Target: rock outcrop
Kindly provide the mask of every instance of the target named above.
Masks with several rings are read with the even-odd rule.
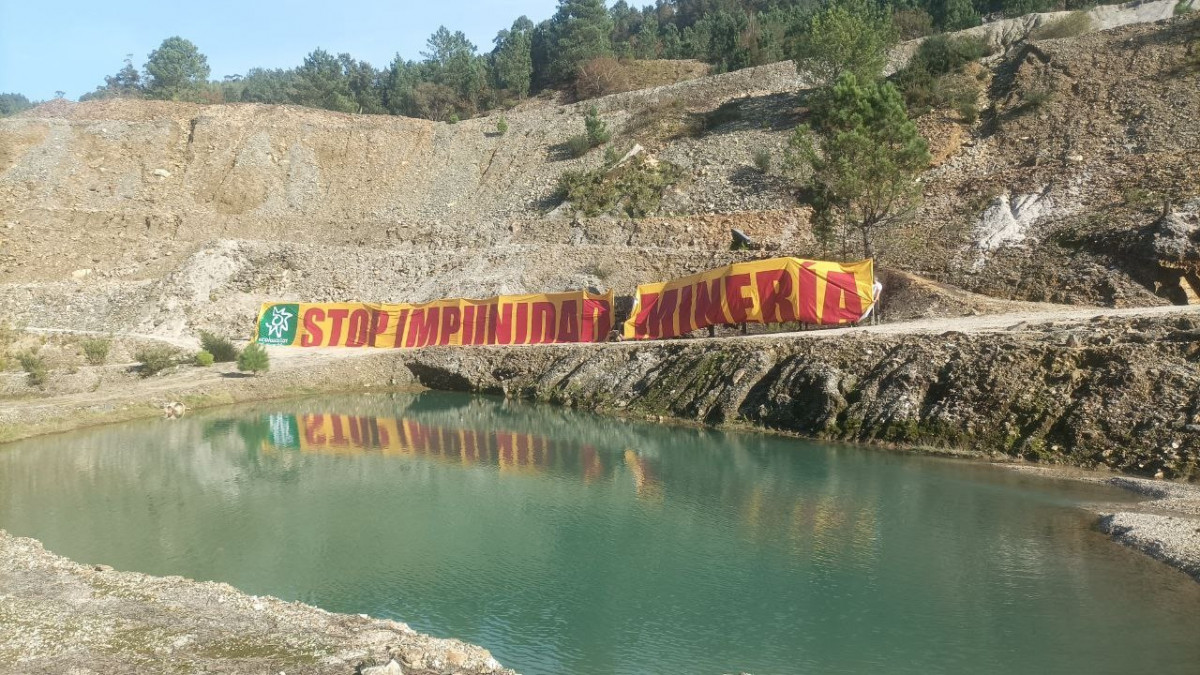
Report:
[[[823,438],[979,453],[1090,467],[1105,466],[1135,474],[1200,478],[1200,316],[1185,314],[1169,318],[1100,319],[1087,324],[1053,324],[996,333],[923,335],[849,334],[832,339],[790,337],[581,346],[521,348],[428,349],[396,355],[422,384],[434,388],[500,394],[580,408],[656,418],[665,417],[717,425],[752,426]]]

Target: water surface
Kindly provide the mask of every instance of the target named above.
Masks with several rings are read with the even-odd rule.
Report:
[[[174,422],[152,420],[36,439],[0,448],[0,526],[76,560],[150,573],[229,582],[247,592],[304,601],[334,611],[395,618],[423,631],[484,645],[504,664],[528,674],[755,673],[1198,673],[1200,658],[1200,585],[1166,566],[1115,545],[1093,530],[1079,503],[1126,498],[1106,488],[1037,479],[969,463],[918,458],[774,437],[632,423],[544,407],[430,392],[417,396],[333,398],[213,412]]]

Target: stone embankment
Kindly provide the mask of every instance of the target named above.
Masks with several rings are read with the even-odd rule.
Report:
[[[1200,315],[1191,312],[1129,319],[1098,317],[1088,322],[1060,322],[987,333],[894,334],[850,331],[834,339],[791,337],[625,343],[604,348],[568,346],[526,348],[430,349],[396,355],[421,384],[430,388],[502,394],[584,409],[685,420],[714,425],[746,425],[822,438],[984,454],[1087,467],[1105,467],[1131,473],[1170,478],[1200,478]]]

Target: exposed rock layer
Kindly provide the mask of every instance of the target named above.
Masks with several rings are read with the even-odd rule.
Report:
[[[1191,313],[1167,318],[1099,319],[1086,324],[1058,324],[990,334],[892,335],[853,333],[835,339],[773,338],[626,343],[605,348],[571,346],[524,348],[430,349],[398,354],[420,383],[431,388],[496,393],[585,409],[677,418],[715,425],[750,425],[816,437],[979,452],[1088,467],[1103,466],[1137,474],[1192,478],[1200,474],[1200,319]]]

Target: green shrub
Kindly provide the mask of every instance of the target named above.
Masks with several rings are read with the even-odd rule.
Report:
[[[620,211],[631,217],[642,217],[656,210],[661,202],[663,192],[682,177],[682,171],[675,165],[662,161],[650,165],[640,156],[614,170],[602,168],[591,171],[568,171],[561,175],[556,195],[563,200],[569,200],[573,206],[591,216]]]
[[[904,95],[907,107],[914,114],[921,114],[935,108],[953,108],[960,111],[975,104],[980,86],[977,81],[963,74],[964,66],[990,53],[982,39],[936,35],[924,41],[908,66],[896,75],[896,84]]]
[[[613,143],[605,147],[604,158],[604,165],[610,167],[615,165],[622,159],[623,155],[616,147]]]
[[[911,40],[929,35],[935,32],[932,15],[922,9],[916,8],[895,11],[892,16],[892,22],[901,41]]]
[[[585,127],[585,136],[590,147],[597,147],[611,141],[611,133],[607,130],[606,123],[600,118],[598,108],[594,105],[589,107],[584,119]]]
[[[235,362],[238,356],[238,350],[229,339],[205,331],[201,331],[200,336],[201,348],[211,354],[215,362]]]
[[[593,147],[590,143],[586,135],[579,135],[569,138],[566,142],[566,148],[568,153],[571,157],[578,158],[583,156]]]
[[[923,71],[915,71],[906,75],[900,84],[907,108],[915,116],[933,109],[951,108],[959,110],[976,104],[980,87],[979,83],[972,78],[961,74],[952,74],[935,76]]]
[[[82,340],[81,345],[85,358],[90,365],[96,366],[103,365],[107,360],[111,346],[111,340],[103,338],[89,338]]]
[[[978,120],[979,112],[976,102],[971,101],[960,101],[956,106],[956,110],[965,124],[974,124]]]
[[[194,357],[194,362],[197,367],[209,367],[213,365],[214,361],[213,355],[209,352],[201,349]]]
[[[156,345],[138,349],[134,356],[139,365],[139,374],[143,377],[149,377],[176,364],[176,351],[171,347],[163,345]]]
[[[1031,90],[1024,95],[1024,100],[1022,105],[1022,109],[1035,110],[1053,100],[1053,92],[1048,89],[1039,88]]]
[[[761,173],[766,174],[770,171],[772,164],[772,156],[770,150],[765,148],[759,148],[753,152],[753,162],[755,166]]]
[[[499,134],[502,135],[506,134],[509,129],[508,123],[504,115],[501,115],[497,122],[496,129]]]
[[[457,124],[460,120],[460,116],[456,113],[451,113],[447,121],[450,124]]]
[[[1086,12],[1074,11],[1065,17],[1039,27],[1030,34],[1031,39],[1038,40],[1056,39],[1080,36],[1092,30],[1092,22],[1090,17]]]
[[[982,39],[973,37],[957,37],[942,34],[931,37],[922,42],[908,68],[917,67],[933,75],[941,75],[959,71],[965,65],[989,55],[990,49]]]
[[[1173,12],[1174,15],[1181,15],[1194,10],[1194,0],[1179,0],[1175,6]]]
[[[45,364],[43,359],[32,351],[27,351],[19,355],[18,358],[22,368],[27,374],[27,380],[30,385],[35,386],[41,386],[45,384],[48,378],[48,369]]]
[[[255,342],[250,344],[242,351],[237,360],[237,366],[240,371],[250,371],[256,375],[261,372],[268,372],[270,365],[269,360],[269,356],[264,347],[260,344]]]
[[[0,321],[0,348],[9,346],[16,341],[19,331],[6,321]]]

